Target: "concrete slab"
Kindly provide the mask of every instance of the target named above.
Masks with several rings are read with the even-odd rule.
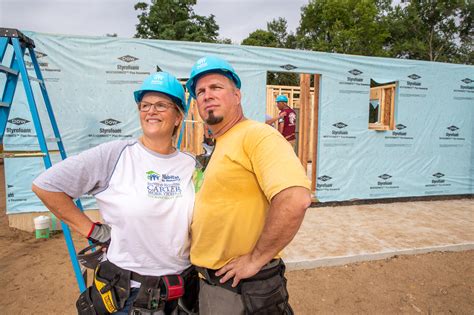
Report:
[[[315,208],[308,209],[302,226],[292,242],[284,251],[284,258],[289,270],[307,269],[323,266],[341,265],[358,261],[382,259],[395,255],[424,253],[432,251],[450,251],[474,249],[474,199],[459,199],[456,200],[403,202],[397,203]]]

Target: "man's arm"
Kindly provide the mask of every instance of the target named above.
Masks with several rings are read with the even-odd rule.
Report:
[[[278,116],[276,117],[270,118],[265,121],[267,125],[268,124],[271,125],[281,117]]]
[[[301,187],[290,187],[280,192],[273,197],[271,201],[269,210],[264,227],[259,239],[251,253],[236,258],[220,269],[216,274],[218,276],[224,275],[221,279],[221,284],[234,277],[232,286],[236,286],[240,280],[251,277],[255,274],[290,242],[296,234],[302,222],[306,209],[311,205],[311,197],[310,192],[307,188]]]
[[[283,111],[281,112],[280,113],[278,117],[279,117],[277,128],[277,129],[282,135],[284,128],[284,118],[287,114],[287,112]]]
[[[32,190],[52,213],[67,224],[76,231],[86,237],[88,237],[94,224],[75,204],[70,196],[63,192],[51,192],[40,188],[33,183]]]
[[[279,121],[278,123],[278,127],[277,129],[282,135],[284,127],[284,123],[283,121]]]

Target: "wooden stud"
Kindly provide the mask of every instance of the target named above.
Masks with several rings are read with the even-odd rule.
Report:
[[[317,186],[317,168],[318,148],[319,114],[319,98],[320,90],[319,92],[320,86],[320,74],[315,74],[314,77],[314,90],[313,101],[314,99],[313,108],[313,127],[312,158],[311,183],[311,191],[315,193]]]
[[[301,163],[302,163],[302,151],[303,135],[303,131],[304,127],[303,125],[304,111],[301,105],[301,90],[303,89],[304,83],[304,74],[300,74],[300,95],[299,114],[299,123],[298,121],[299,126],[298,131],[299,129],[298,140],[298,150],[297,154],[299,158]]]
[[[298,155],[303,166],[306,170],[308,158],[308,151],[309,115],[309,111],[310,85],[310,74],[300,74],[300,120],[299,129],[300,133],[299,136],[299,140]]]
[[[304,159],[304,163],[305,171],[307,168],[307,163],[308,165],[310,143],[309,141],[310,137],[311,115],[311,97],[310,90],[311,78],[310,74],[306,74],[305,97],[305,104],[304,102],[305,109],[304,124],[305,122],[304,143],[303,149],[304,155],[303,154]]]
[[[395,129],[395,119],[394,121],[395,115],[395,87],[392,87],[390,88],[391,92],[391,116],[389,126],[391,131]]]

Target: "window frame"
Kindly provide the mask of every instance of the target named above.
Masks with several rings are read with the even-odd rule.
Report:
[[[370,87],[369,102],[369,112],[370,110],[370,100],[377,99],[379,100],[378,121],[375,123],[368,123],[368,129],[380,131],[395,130],[395,95],[397,91],[398,81],[393,82],[389,82],[386,84],[380,84],[376,86]],[[380,90],[380,94],[377,98],[372,96],[376,90]]]

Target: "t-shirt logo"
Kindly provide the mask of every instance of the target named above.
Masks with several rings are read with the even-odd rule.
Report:
[[[163,199],[171,199],[178,198],[182,197],[182,192],[180,184],[181,180],[179,176],[170,174],[159,174],[151,170],[146,172],[147,186],[147,190],[148,196],[152,198]]]
[[[296,114],[293,112],[292,111],[289,115],[289,125],[295,125],[296,121]]]
[[[160,177],[161,176],[157,173],[153,171],[150,171],[146,172],[146,173],[148,181],[159,181]]]

